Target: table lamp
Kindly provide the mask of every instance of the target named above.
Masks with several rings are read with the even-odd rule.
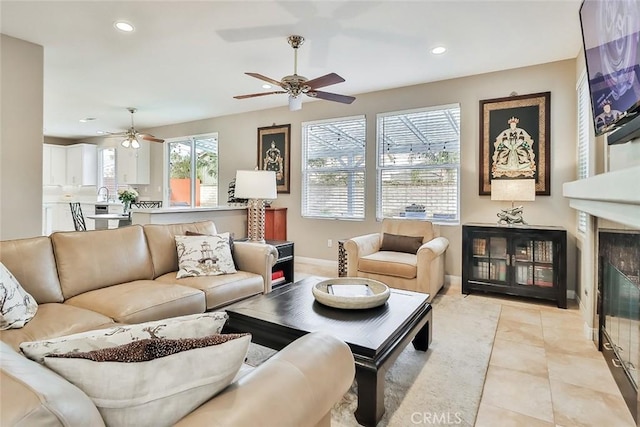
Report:
[[[276,175],[274,171],[252,170],[239,170],[236,172],[235,193],[235,197],[242,199],[249,199],[248,204],[248,237],[250,241],[264,243],[265,225],[265,200],[272,200],[277,198],[277,194]]]
[[[503,209],[497,214],[498,218],[498,224],[506,224],[510,225],[517,224],[527,224],[522,217],[523,207],[521,206],[514,207],[514,201],[535,201],[535,179],[504,179],[500,180],[491,180],[491,200],[502,201],[511,201],[511,209]]]

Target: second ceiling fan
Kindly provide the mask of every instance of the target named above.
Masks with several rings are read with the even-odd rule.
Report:
[[[243,99],[275,94],[289,94],[289,107],[291,111],[302,109],[302,95],[341,103],[350,104],[355,100],[355,97],[322,91],[316,89],[346,81],[346,80],[335,73],[330,73],[320,77],[310,80],[303,76],[297,74],[297,56],[298,48],[304,43],[304,37],[297,35],[292,35],[286,38],[294,50],[294,74],[283,77],[280,82],[265,76],[258,73],[247,72],[246,74],[264,81],[284,89],[275,91],[256,93],[244,95],[234,96],[235,99]]]

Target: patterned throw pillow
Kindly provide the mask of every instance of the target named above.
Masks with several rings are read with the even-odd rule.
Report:
[[[20,343],[20,348],[24,355],[30,359],[40,363],[44,363],[44,357],[53,354],[62,354],[70,352],[84,352],[122,345],[135,341],[151,338],[162,339],[199,338],[220,333],[228,317],[227,312],[209,312],[205,313],[182,316],[138,324],[116,326],[111,328],[89,331],[46,340]]]
[[[175,235],[179,268],[176,278],[203,276],[207,276],[236,273],[229,245],[229,233],[222,233],[217,235],[197,236],[187,236]]]
[[[14,328],[21,328],[27,324],[35,315],[37,311],[37,303],[33,297],[23,289],[18,281],[0,261],[0,330],[4,330]]]
[[[242,366],[251,338],[251,334],[235,334],[225,338],[213,336],[196,339],[162,340],[144,340],[113,348],[81,355],[77,354],[45,358],[45,365],[65,378],[86,393],[97,407],[107,426],[170,426],[217,394],[231,383]],[[110,361],[94,361],[109,359],[131,360],[130,362]]]

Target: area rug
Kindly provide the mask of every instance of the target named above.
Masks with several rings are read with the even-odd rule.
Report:
[[[404,427],[414,425],[439,425],[474,426],[496,331],[501,306],[481,298],[456,294],[438,295],[433,302],[433,338],[428,352],[416,351],[411,344],[404,350],[386,374],[385,389],[385,413],[378,426]],[[359,426],[353,414],[357,406],[356,382],[334,407],[332,413],[332,426],[350,427]],[[256,367],[275,353],[271,350],[252,344],[246,362]]]

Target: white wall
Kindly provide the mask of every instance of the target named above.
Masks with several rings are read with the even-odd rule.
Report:
[[[43,47],[2,34],[0,40],[1,86],[0,124],[0,240],[4,240],[41,235],[42,229],[42,180],[43,126]]]
[[[525,218],[532,224],[565,226],[569,232],[570,262],[575,263],[573,231],[575,227],[575,215],[562,195],[562,183],[576,179],[575,153],[576,129],[575,59],[553,63],[359,95],[352,105],[344,105],[326,101],[305,102],[301,111],[291,112],[285,107],[222,117],[145,130],[159,137],[166,138],[218,131],[220,158],[220,199],[222,204],[226,199],[226,187],[237,169],[253,168],[257,161],[257,128],[277,124],[291,124],[291,193],[279,195],[273,206],[288,206],[288,238],[296,242],[296,256],[335,260],[337,256],[337,247],[327,248],[327,239],[336,240],[379,230],[379,224],[375,220],[375,120],[378,113],[454,103],[461,104],[461,222],[495,222],[498,210],[507,205],[490,201],[490,196],[478,196],[479,100],[509,96],[514,91],[521,95],[551,91],[551,196],[540,196],[533,202],[524,202]],[[300,216],[301,180],[301,122],[365,114],[367,116],[367,187],[366,222],[306,219]],[[446,274],[461,275],[461,226],[445,226],[441,233],[452,241],[446,264]],[[150,187],[155,191],[162,182],[162,147],[152,145],[152,183]],[[573,288],[574,272],[570,266],[569,288]]]

